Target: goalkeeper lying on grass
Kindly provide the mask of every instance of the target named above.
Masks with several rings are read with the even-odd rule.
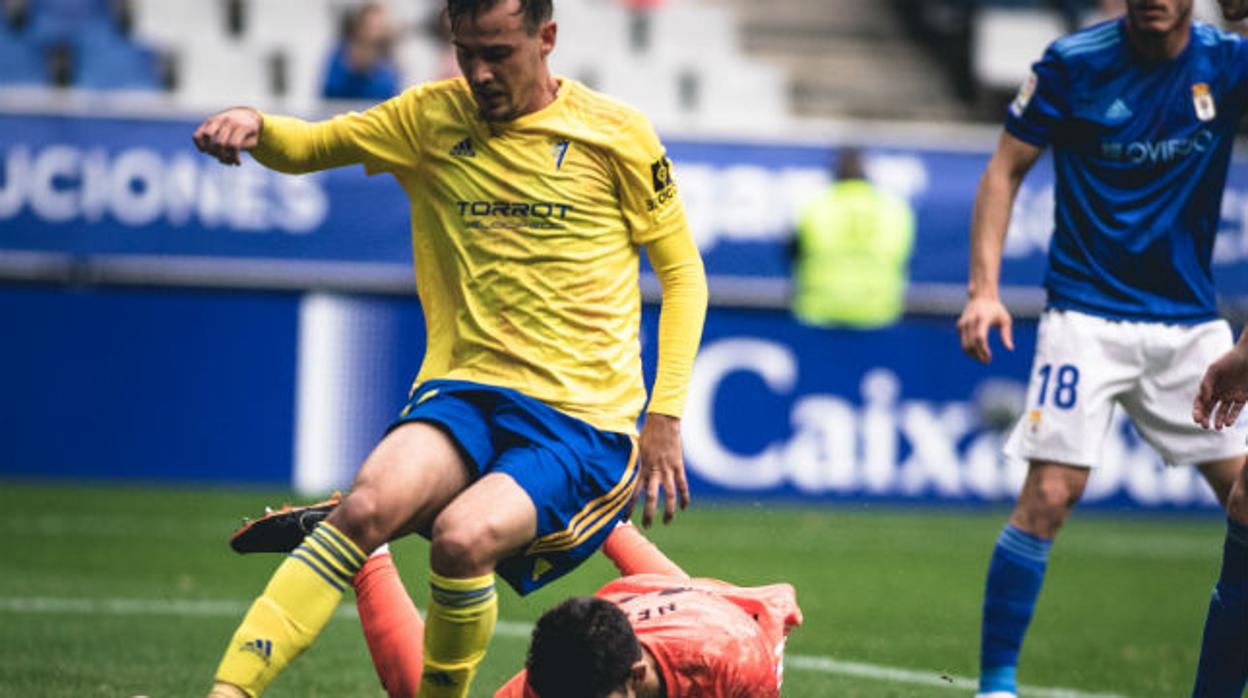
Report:
[[[793,588],[788,583],[742,589],[718,580],[691,578],[630,524],[623,523],[609,537],[602,548],[623,576],[601,587],[594,597],[570,598],[546,612],[535,624],[525,668],[496,693],[495,698],[693,698],[746,698],[780,696],[784,645],[790,630],[802,621]],[[369,558],[353,580],[363,632],[381,682],[391,698],[416,696],[421,678],[423,623],[403,585],[385,545]],[[246,524],[230,542],[237,552],[281,552],[295,548],[306,533],[337,504],[335,499],[312,507],[287,508]]]

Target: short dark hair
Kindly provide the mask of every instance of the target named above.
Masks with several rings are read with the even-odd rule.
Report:
[[[541,698],[604,698],[613,692],[626,690],[632,665],[641,659],[641,647],[625,613],[612,603],[592,597],[574,597],[563,602],[546,612],[538,621],[533,632],[526,663],[527,681]]]
[[[446,7],[446,14],[452,28],[465,17],[474,18],[483,12],[490,10],[503,0],[447,0]],[[536,33],[544,23],[553,17],[553,9],[552,0],[519,0],[520,7],[519,12],[523,14],[526,29],[531,35]]]

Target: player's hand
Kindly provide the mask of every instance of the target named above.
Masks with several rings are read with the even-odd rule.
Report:
[[[1227,21],[1238,21],[1248,17],[1248,0],[1218,0],[1223,16]]]
[[[1211,427],[1218,430],[1231,426],[1236,420],[1248,399],[1248,346],[1242,341],[1209,366],[1203,378],[1193,405],[1193,418],[1196,423],[1207,429]]]
[[[990,331],[994,326],[999,329],[1003,344],[1008,351],[1014,351],[1012,332],[1012,319],[1008,311],[997,297],[973,297],[967,303],[957,323],[962,351],[969,356],[983,363],[990,363],[992,356],[989,344]]]
[[[263,118],[256,110],[245,107],[237,107],[215,114],[204,121],[193,134],[193,141],[199,150],[214,157],[224,165],[241,165],[240,152],[257,147],[263,124]]]
[[[680,509],[686,509],[690,500],[689,490],[685,474],[680,436],[680,419],[671,416],[648,412],[638,441],[641,472],[636,494],[644,500],[642,524],[645,528],[651,526],[657,509],[660,487],[664,493],[664,523],[670,523],[675,515],[678,499]]]

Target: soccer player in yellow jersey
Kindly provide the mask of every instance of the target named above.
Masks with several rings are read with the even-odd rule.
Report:
[[[241,150],[273,169],[296,174],[362,162],[368,173],[390,172],[410,196],[417,289],[426,315],[428,349],[406,409],[365,462],[341,505],[282,563],[233,636],[216,674],[212,696],[256,696],[319,633],[369,552],[386,541],[417,531],[431,540],[430,590],[421,697],[464,696],[492,634],[497,613],[495,572],[523,595],[569,571],[601,544],[636,492],[644,498],[643,524],[652,522],[662,488],[665,522],[689,502],[679,438],[679,417],[705,314],[706,282],[662,145],[641,113],[547,70],[557,31],[550,0],[446,0],[462,78],[415,87],[372,109],[313,124],[238,107],[210,117],[193,135],[197,147],[227,164],[238,164]],[[635,440],[637,418],[646,400],[639,355],[639,250],[643,245],[662,285],[657,375],[640,438]]]

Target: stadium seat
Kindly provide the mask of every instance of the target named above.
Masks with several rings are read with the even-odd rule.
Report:
[[[734,57],[740,53],[736,37],[737,28],[735,18],[727,8],[692,4],[672,3],[648,13],[649,31],[649,41],[642,51],[659,59],[680,59],[691,58],[705,62]]]
[[[83,31],[73,43],[76,52],[73,85],[80,88],[106,90],[157,91],[163,89],[160,58],[156,52],[132,42],[109,26],[96,25]]]
[[[36,86],[48,84],[47,70],[42,53],[24,37],[0,28],[0,86],[10,87],[17,86]]]
[[[423,36],[410,36],[397,44],[395,51],[395,59],[400,69],[402,84],[405,87],[423,82],[440,79],[449,66],[447,53],[439,42]]]
[[[622,80],[622,72],[632,72],[624,65],[636,57],[631,45],[628,32],[629,22],[627,13],[621,7],[584,0],[580,2],[561,3],[556,7],[554,17],[558,26],[558,37],[556,47],[549,60],[553,73],[578,80],[595,89],[602,89],[606,80]]]
[[[598,80],[597,89],[642,111],[660,130],[679,123],[682,117],[680,76],[677,69],[665,63],[638,58],[630,60],[603,61],[598,67]]]
[[[697,127],[755,132],[783,123],[788,113],[787,96],[787,82],[783,71],[762,63],[738,59],[703,64],[696,96],[683,117]]]
[[[327,55],[338,30],[338,20],[329,0],[249,0],[244,4],[243,40],[256,46],[285,48],[296,46],[306,47],[312,51]]]
[[[569,56],[578,53],[589,53],[603,57],[599,60],[626,54],[631,50],[628,32],[629,22],[627,12],[615,5],[583,3],[579,4],[559,4],[555,11],[554,18],[559,29],[556,48],[552,58],[562,53]]]
[[[226,17],[224,0],[133,0],[134,35],[139,39],[160,47],[174,48],[187,42],[207,40],[220,40],[226,36]]]
[[[206,39],[184,45],[178,54],[179,78],[175,95],[179,103],[186,107],[196,109],[217,109],[234,104],[268,104],[272,97],[273,52],[254,48],[235,42],[218,39],[214,41]]]
[[[1066,27],[1063,18],[1057,11],[1044,8],[1000,8],[988,7],[980,11],[975,22],[972,59],[973,74],[978,84],[990,89],[1001,90],[1015,90],[1029,74],[1031,64],[1040,58],[1048,44],[1065,33]]]
[[[338,29],[338,17],[330,0],[249,0],[244,6],[243,31],[239,39],[252,49],[281,55],[284,81],[283,106],[288,109],[305,110],[319,100],[326,61],[332,49]]]
[[[112,26],[114,21],[111,11],[110,0],[37,0],[30,4],[30,24],[27,31],[29,38],[38,45],[44,46],[56,43],[71,43],[92,26]]]

